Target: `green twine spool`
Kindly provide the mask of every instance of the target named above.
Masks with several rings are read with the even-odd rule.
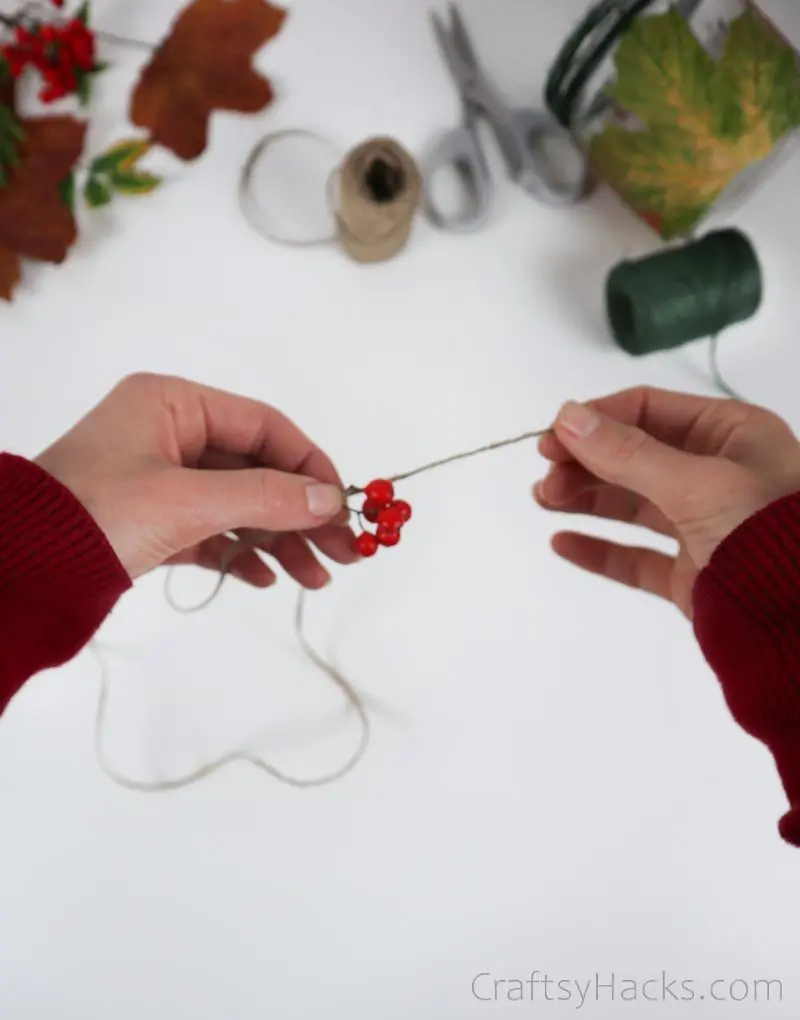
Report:
[[[606,307],[611,330],[618,345],[628,353],[637,356],[675,348],[697,339],[714,337],[728,327],[752,318],[760,306],[763,294],[763,279],[758,257],[749,239],[737,229],[726,229],[711,233],[680,248],[669,249],[638,261],[624,261],[611,271],[606,282]]]

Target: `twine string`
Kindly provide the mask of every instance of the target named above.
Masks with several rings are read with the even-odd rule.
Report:
[[[466,459],[514,445],[530,440],[540,438],[554,431],[551,427],[534,431],[529,431],[515,437],[490,443],[475,449],[439,459],[405,472],[389,476],[388,480],[394,483],[400,482],[441,467]],[[358,495],[364,492],[363,488],[352,486],[346,490],[346,495]]]
[[[197,783],[236,762],[243,762],[255,767],[283,784],[300,789],[324,786],[343,778],[354,769],[365,755],[370,739],[370,722],[363,698],[349,679],[316,651],[309,641],[305,632],[306,591],[301,588],[298,594],[294,622],[295,637],[305,657],[331,681],[343,696],[348,707],[356,713],[360,729],[359,741],[351,756],[337,769],[321,776],[307,779],[298,778],[285,773],[255,753],[242,749],[227,753],[179,777],[163,780],[147,781],[128,778],[112,765],[105,744],[105,730],[110,691],[109,670],[98,643],[90,644],[98,661],[100,686],[94,729],[95,754],[99,767],[112,782],[131,791],[150,793],[175,791]],[[202,602],[189,606],[181,605],[172,594],[171,581],[175,567],[167,571],[164,584],[165,600],[174,611],[185,614],[198,612],[210,605],[219,595],[236,557],[254,545],[240,540],[237,547],[230,547],[222,557],[217,581],[211,593]],[[392,482],[402,481],[452,463],[534,439],[551,432],[550,428],[525,433],[434,461],[391,477]],[[361,494],[364,490],[354,485],[345,490],[347,496]]]
[[[255,144],[244,164],[239,181],[240,207],[248,223],[265,239],[286,246],[306,248],[329,245],[338,242],[345,253],[358,262],[381,262],[393,258],[403,250],[409,238],[415,216],[422,203],[422,180],[418,167],[409,153],[395,139],[383,137],[370,138],[345,155],[328,137],[307,129],[286,129],[268,134]],[[285,235],[269,224],[263,209],[255,198],[254,180],[257,167],[265,155],[277,144],[293,138],[300,138],[316,142],[336,152],[337,164],[329,175],[326,184],[327,205],[335,225],[332,231],[316,238],[304,239]]]
[[[299,778],[282,771],[259,755],[244,749],[228,752],[178,777],[163,780],[147,781],[128,778],[112,765],[105,746],[105,729],[110,690],[109,670],[98,644],[92,646],[100,668],[100,690],[95,719],[94,736],[96,760],[104,774],[115,784],[131,791],[149,793],[175,791],[195,784],[237,762],[249,764],[281,783],[299,789],[308,789],[328,785],[343,778],[353,770],[365,755],[370,739],[370,721],[362,698],[344,675],[317,653],[305,635],[306,592],[301,588],[296,604],[294,624],[295,635],[301,650],[314,666],[325,674],[343,695],[349,708],[355,712],[359,722],[360,735],[356,748],[340,767],[328,773],[312,778]],[[168,571],[165,581],[165,596],[169,605],[178,612],[189,613],[200,611],[217,597],[229,573],[231,563],[240,550],[223,560],[217,583],[210,597],[195,606],[181,606],[172,599],[169,586],[173,568]]]

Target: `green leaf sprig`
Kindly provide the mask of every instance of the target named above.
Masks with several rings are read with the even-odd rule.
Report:
[[[123,140],[93,160],[89,167],[89,173],[83,188],[83,196],[87,204],[92,208],[98,208],[110,204],[115,193],[128,196],[148,194],[157,188],[162,182],[161,178],[138,168],[138,162],[150,147],[148,140]]]

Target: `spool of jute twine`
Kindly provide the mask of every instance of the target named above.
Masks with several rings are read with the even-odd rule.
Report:
[[[337,243],[348,256],[360,263],[385,262],[397,256],[408,244],[416,214],[421,206],[423,188],[421,174],[414,159],[398,141],[390,137],[374,137],[361,143],[342,158],[328,180],[327,193],[328,203],[335,229],[328,234],[307,241],[282,235],[267,223],[264,211],[255,200],[253,182],[256,169],[264,155],[279,142],[293,138],[305,138],[335,148],[327,139],[310,131],[294,129],[269,134],[255,146],[244,166],[240,181],[240,201],[246,219],[264,238],[284,245],[308,247]]]

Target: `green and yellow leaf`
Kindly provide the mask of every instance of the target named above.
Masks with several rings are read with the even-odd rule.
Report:
[[[669,238],[691,231],[739,174],[768,157],[786,134],[800,126],[800,73],[795,52],[751,6],[731,24],[725,52],[719,62],[712,59],[674,7],[664,14],[638,18],[621,42],[616,55],[617,78],[612,90],[615,101],[645,126],[642,130],[609,125],[591,141],[590,157],[596,169],[627,203]]]
[[[104,173],[119,170],[125,170],[130,168],[149,150],[149,141],[145,139],[128,139],[117,143],[92,161],[91,168],[92,173]]]
[[[112,171],[109,175],[110,180],[115,189],[122,194],[129,195],[140,195],[149,193],[156,189],[162,182],[160,178],[152,174],[134,171]]]

